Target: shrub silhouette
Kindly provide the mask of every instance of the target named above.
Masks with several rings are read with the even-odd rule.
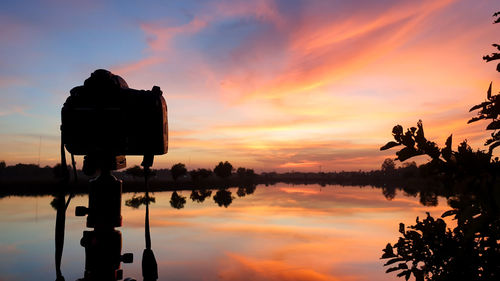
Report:
[[[492,161],[492,152],[500,143],[500,121],[497,119],[500,113],[500,95],[492,95],[491,83],[487,92],[487,101],[472,107],[470,111],[479,110],[478,115],[467,122],[492,119],[486,129],[494,131],[485,143],[489,148],[488,152],[478,150],[474,152],[465,140],[458,147],[457,151],[452,151],[452,135],[448,137],[443,148],[425,138],[422,121],[405,132],[400,124],[394,127],[392,133],[395,141],[389,142],[380,149],[383,150],[403,145],[403,148],[396,152],[397,160],[403,161],[418,155],[427,155],[431,157],[431,161],[421,166],[422,174],[434,180],[435,192],[429,195],[428,200],[437,202],[437,195],[446,195],[451,209],[442,214],[442,217],[452,216],[458,225],[452,230],[447,228],[446,222],[442,218],[435,219],[429,215],[421,222],[417,216],[416,224],[408,227],[401,223],[398,230],[402,235],[394,245],[387,244],[381,259],[388,259],[384,266],[392,266],[386,272],[398,272],[397,276],[403,277],[407,280],[413,275],[417,281],[424,280],[500,280],[500,185],[497,180],[500,173],[500,164],[497,158]],[[487,61],[500,59],[500,53],[494,53],[482,58]],[[499,51],[500,45],[493,44]],[[496,70],[500,72],[500,63]],[[500,22],[497,18],[494,23]],[[500,13],[495,13],[496,18]]]

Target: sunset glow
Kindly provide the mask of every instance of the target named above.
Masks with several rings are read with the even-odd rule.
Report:
[[[473,147],[484,149],[483,143],[487,136],[484,123],[465,124],[472,115],[467,109],[483,100],[490,81],[495,85],[495,65],[483,63],[481,56],[491,52],[500,30],[492,24],[491,16],[499,7],[495,1],[430,0],[426,1],[280,1],[276,0],[240,1],[159,1],[149,4],[93,1],[56,1],[3,1],[0,5],[0,119],[0,159],[11,165],[21,162],[52,166],[58,162],[60,110],[71,88],[81,84],[95,69],[105,68],[123,77],[131,88],[150,89],[154,85],[161,86],[168,104],[170,136],[169,153],[156,159],[155,168],[167,168],[178,162],[186,163],[188,169],[213,167],[220,161],[229,161],[236,167],[248,167],[258,171],[329,171],[378,169],[385,158],[394,156],[394,151],[378,151],[390,139],[392,127],[398,123],[409,128],[422,118],[428,138],[441,145],[452,132],[455,145],[466,138]],[[229,254],[227,258],[237,266],[252,269],[267,266],[280,269],[283,265]],[[318,275],[303,280],[337,280]],[[129,164],[139,163],[140,158],[128,157]],[[233,278],[229,270],[221,273],[228,280]],[[308,276],[311,272],[303,271],[298,276]]]
[[[414,223],[416,215],[422,217],[426,210],[437,216],[447,209],[446,200],[441,198],[437,207],[425,207],[419,204],[418,198],[404,197],[400,192],[390,201],[384,198],[381,188],[333,185],[323,188],[318,185],[289,185],[279,184],[275,186],[258,186],[254,193],[239,198],[236,194],[236,188],[230,190],[235,198],[229,208],[219,207],[211,197],[200,204],[189,200],[190,191],[179,191],[180,195],[188,197],[185,207],[180,210],[172,208],[169,203],[171,192],[158,192],[154,194],[156,201],[151,207],[152,244],[158,262],[160,280],[254,280],[277,281],[293,280],[308,281],[365,281],[399,280],[395,274],[385,274],[384,261],[380,260],[381,250],[387,243],[396,240],[398,228],[397,222]],[[49,281],[53,274],[47,254],[51,250],[53,235],[54,213],[50,206],[51,196],[38,197],[13,197],[0,199],[0,226],[5,230],[0,235],[1,271],[8,280],[18,278],[25,280],[36,275],[40,279]],[[131,252],[139,262],[122,265],[127,276],[141,276],[141,252],[144,246],[144,206],[136,209],[122,205],[123,221],[123,252]],[[75,280],[83,274],[84,250],[78,245],[85,218],[68,216],[63,268],[68,280]],[[87,201],[86,196],[79,196],[73,199],[71,210]],[[23,259],[32,260],[32,271],[21,269]],[[127,193],[123,197],[124,201],[137,194]],[[42,250],[35,246],[44,241]]]

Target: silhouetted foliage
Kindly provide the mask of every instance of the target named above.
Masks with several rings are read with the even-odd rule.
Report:
[[[193,190],[190,196],[190,197],[193,202],[197,202],[200,203],[204,202],[206,198],[211,196],[212,192],[211,190],[202,189],[200,190]]]
[[[171,173],[172,177],[174,180],[175,181],[179,178],[187,174],[187,170],[184,164],[180,163],[176,163],[178,164],[174,164],[171,168]]]
[[[171,194],[170,205],[174,208],[179,209],[183,208],[186,202],[186,197],[182,196],[181,196],[175,191]]]
[[[396,188],[393,186],[385,186],[387,187],[383,187],[382,190],[384,196],[387,200],[391,200],[394,199],[396,192]]]
[[[125,170],[125,174],[131,176],[135,178],[138,177],[144,177],[144,171],[142,167],[137,165],[134,166],[129,168]],[[150,177],[156,176],[156,171],[154,170],[150,170],[149,174],[149,178]]]
[[[391,158],[386,158],[383,163],[381,167],[381,170],[384,172],[393,172],[395,170],[396,166],[394,160],[390,159]]]
[[[52,198],[54,199],[50,202],[51,207],[55,210],[59,210],[57,209],[60,208],[61,204],[63,206],[65,205],[65,201],[64,198],[55,196],[57,197]]]
[[[486,129],[494,131],[484,145],[489,145],[489,151],[474,150],[464,141],[459,145],[457,151],[452,151],[452,136],[448,137],[444,148],[439,148],[436,144],[425,139],[422,122],[418,121],[417,128],[413,127],[403,134],[403,129],[399,124],[393,128],[394,141],[388,143],[381,148],[382,150],[401,145],[405,146],[397,154],[399,160],[403,161],[411,157],[425,154],[430,156],[432,161],[420,167],[420,173],[435,180],[434,192],[421,192],[421,202],[425,205],[436,205],[438,192],[449,197],[448,204],[452,209],[443,213],[442,217],[452,216],[458,225],[452,230],[447,228],[445,221],[439,218],[435,219],[428,215],[422,222],[417,218],[416,225],[405,228],[405,224],[400,224],[399,231],[403,235],[395,245],[388,244],[384,250],[383,259],[389,259],[385,265],[392,266],[387,272],[397,271],[399,276],[409,279],[412,274],[417,280],[500,280],[500,184],[497,179],[500,175],[500,164],[497,159],[491,160],[493,149],[500,145],[500,135],[495,131],[500,128],[500,123],[497,119],[500,113],[500,95],[491,95],[491,83],[487,93],[487,101],[473,107],[471,111],[480,109],[478,116],[471,119],[469,123],[484,119],[493,119]],[[487,61],[500,59],[499,52],[483,57]],[[499,45],[492,45],[500,50]],[[500,64],[496,69],[500,71]]]
[[[238,189],[236,193],[238,197],[244,197],[246,195],[246,191],[245,188],[241,187],[238,187]]]
[[[67,171],[65,171],[60,163],[57,163],[53,168],[53,172],[54,178],[59,179],[65,178],[63,177],[67,175],[68,175],[70,170],[70,168],[68,165],[66,170]]]
[[[216,193],[213,198],[216,203],[221,207],[223,206],[227,208],[232,202],[233,199],[231,191],[230,191],[226,189],[219,189]]]
[[[143,205],[154,203],[155,203],[155,197],[149,196],[148,197],[144,196],[135,196],[135,195],[130,199],[126,200],[125,205],[136,209]]]
[[[253,169],[249,169],[241,167],[240,167],[236,170],[236,174],[240,177],[242,178],[249,177],[254,177],[255,175],[255,173]]]
[[[2,175],[6,167],[6,163],[4,161],[0,161],[0,176]]]
[[[246,194],[249,195],[253,194],[256,189],[256,184],[248,184],[250,185],[246,185],[244,186]]]
[[[211,176],[212,175],[212,171],[209,171],[211,170],[200,168],[202,169],[193,170],[189,172],[190,175],[192,180],[195,181],[202,179],[205,179]]]
[[[144,176],[144,172],[142,168],[140,166],[136,165],[134,166],[129,168],[125,170],[125,172],[126,174],[131,176],[135,178],[136,177],[142,177]]]
[[[233,166],[227,161],[223,162],[219,162],[219,164],[214,168],[214,172],[218,177],[222,178],[226,178],[232,175]]]

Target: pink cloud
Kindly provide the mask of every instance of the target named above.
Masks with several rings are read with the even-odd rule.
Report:
[[[158,57],[154,56],[152,57],[148,57],[131,63],[127,63],[117,66],[111,68],[111,71],[120,75],[125,75],[132,72],[136,72],[160,63],[164,62],[166,60],[162,57]]]
[[[165,27],[160,24],[150,23],[145,23],[141,24],[141,28],[146,34],[149,37],[148,42],[150,49],[155,52],[160,52],[168,50],[170,46],[172,39],[176,36],[195,33],[207,26],[207,22],[202,19],[194,18],[189,22],[183,25],[175,26],[167,26]]]

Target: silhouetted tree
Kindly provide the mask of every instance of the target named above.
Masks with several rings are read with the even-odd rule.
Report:
[[[381,169],[384,172],[392,172],[394,171],[396,166],[394,160],[389,158],[386,158],[382,164]]]
[[[245,177],[246,175],[246,169],[242,167],[240,167],[236,170],[236,174],[240,177]]]
[[[213,171],[209,171],[211,170],[200,168],[202,169],[193,170],[189,172],[191,179],[195,181],[201,179],[205,179],[211,176],[212,172]]]
[[[223,162],[219,162],[219,164],[214,168],[214,172],[218,177],[225,178],[230,177],[233,169],[233,166],[227,161]]]
[[[175,191],[171,194],[170,205],[174,208],[179,209],[183,208],[186,202],[186,197],[182,196],[181,196]]]
[[[134,166],[129,168],[125,170],[125,174],[132,176],[133,178],[140,177],[144,177],[144,172],[142,168],[140,166],[136,165]]]
[[[221,207],[223,206],[227,208],[232,202],[233,199],[231,191],[230,191],[226,189],[219,189],[216,193],[213,198],[216,203]]]
[[[417,165],[415,161],[410,161],[412,162],[407,162],[403,163],[401,168],[399,168],[399,172],[402,173],[403,177],[406,178],[414,178],[418,176],[418,169]]]
[[[184,164],[180,163],[176,163],[178,164],[174,164],[171,168],[171,173],[172,177],[174,180],[175,181],[179,178],[187,174],[187,170]]]
[[[236,170],[236,174],[241,178],[247,178],[254,177],[255,175],[255,173],[253,169],[249,169],[241,167],[240,167]]]
[[[6,166],[6,163],[4,161],[0,161],[0,176],[2,175],[4,170],[5,170]]]
[[[60,162],[53,167],[53,174],[56,179],[62,179],[65,175],[69,174],[70,168],[70,166],[67,166],[67,168],[65,172]]]

